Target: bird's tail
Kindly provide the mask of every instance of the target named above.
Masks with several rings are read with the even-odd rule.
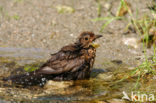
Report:
[[[30,86],[37,85],[42,86],[46,83],[47,79],[46,77],[45,79],[45,76],[41,74],[37,74],[34,72],[30,72],[23,74],[19,75],[15,75],[4,78],[3,77],[3,81],[10,81],[14,84],[16,84],[24,86]]]

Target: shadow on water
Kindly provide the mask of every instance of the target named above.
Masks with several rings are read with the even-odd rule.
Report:
[[[98,68],[99,69],[95,69],[95,67],[91,72],[91,77],[95,78],[98,74],[108,72],[107,70]]]

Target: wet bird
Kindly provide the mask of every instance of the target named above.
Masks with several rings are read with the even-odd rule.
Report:
[[[49,80],[63,81],[72,80],[76,80],[89,79],[90,77],[91,68],[92,68],[94,63],[96,50],[95,46],[92,45],[95,40],[103,36],[101,35],[95,35],[94,33],[90,32],[82,32],[75,43],[65,46],[59,51],[57,53],[51,54],[51,58],[38,69],[32,72],[25,73],[25,74],[9,76],[9,77],[2,79],[5,81],[13,81],[11,82],[19,85],[28,86],[36,85],[43,86],[44,86],[45,82]]]

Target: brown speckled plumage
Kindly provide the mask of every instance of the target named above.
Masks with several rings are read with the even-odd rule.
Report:
[[[93,41],[94,41],[98,38],[103,37],[100,35],[95,35],[94,33],[90,32],[84,32],[80,34],[77,41],[73,44],[68,45],[61,48],[61,50],[54,54],[51,54],[51,58],[37,70],[35,71],[24,74],[12,76],[3,79],[6,80],[10,80],[14,83],[26,86],[34,85],[38,85],[43,86],[46,82],[48,80],[59,80],[57,81],[64,80],[74,80],[87,79],[90,77],[90,73],[91,69],[93,66],[95,58],[96,49],[91,45]]]

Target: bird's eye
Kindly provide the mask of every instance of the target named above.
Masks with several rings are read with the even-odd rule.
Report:
[[[86,42],[88,39],[88,37],[85,37]]]

